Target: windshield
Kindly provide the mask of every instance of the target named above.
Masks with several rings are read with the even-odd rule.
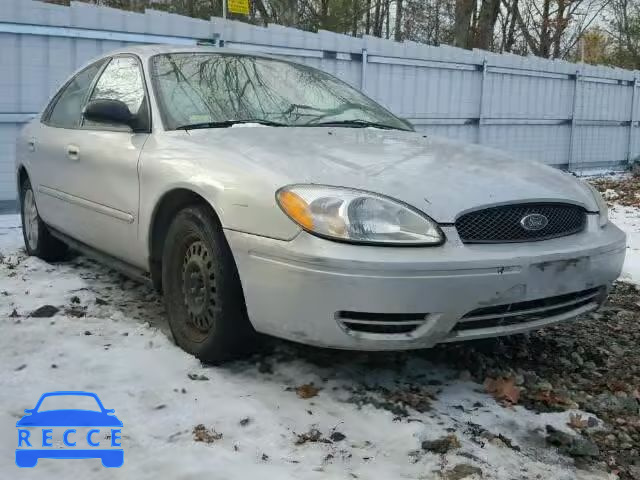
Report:
[[[407,124],[347,84],[323,72],[312,68],[283,61],[248,56],[208,53],[177,53],[154,56],[151,65],[151,74],[167,129],[183,128],[190,125],[209,126],[239,122],[255,121],[273,125],[296,126],[314,126],[327,125],[361,127],[370,125],[386,128],[411,130]]]

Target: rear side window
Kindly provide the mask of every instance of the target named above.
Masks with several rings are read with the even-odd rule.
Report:
[[[100,70],[104,60],[93,64],[82,71],[75,76],[54,99],[54,105],[50,110],[46,123],[54,127],[69,128],[78,128],[81,120],[81,111],[86,97],[92,84],[94,78]]]

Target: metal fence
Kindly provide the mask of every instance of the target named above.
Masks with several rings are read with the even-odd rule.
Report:
[[[362,90],[400,116],[410,120],[418,131],[447,136],[487,145],[573,171],[596,168],[620,168],[640,154],[640,141],[638,116],[640,72],[474,50],[468,51],[446,46],[434,47],[409,42],[399,43],[372,37],[356,38],[324,31],[313,33],[273,25],[266,28],[215,18],[208,21],[148,10],[143,14],[72,2],[70,8],[28,0],[0,0],[0,200],[16,198],[13,168],[16,135],[21,125],[40,111],[68,74],[92,57],[132,43],[196,44],[198,40],[208,40],[243,50],[260,51],[283,56],[330,72]]]

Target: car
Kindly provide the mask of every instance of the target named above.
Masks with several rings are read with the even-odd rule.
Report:
[[[323,347],[374,351],[428,348],[440,343],[520,333],[571,319],[597,308],[620,273],[625,253],[625,234],[608,220],[606,203],[595,189],[568,173],[484,147],[416,132],[411,126],[351,86],[320,70],[279,58],[213,46],[177,47],[158,45],[126,48],[92,61],[70,77],[39,116],[24,127],[17,141],[17,174],[26,252],[50,261],[61,258],[69,245],[163,291],[170,328],[179,347],[207,362],[222,362],[250,351],[260,333]]]
[[[16,452],[16,463],[19,467],[28,468],[36,467],[39,458],[60,459],[71,459],[100,458],[103,466],[111,468],[123,465],[124,456],[122,448],[100,448],[100,429],[89,430],[86,437],[89,448],[75,448],[79,440],[75,438],[79,435],[76,429],[66,429],[63,435],[64,444],[66,448],[53,448],[52,437],[53,428],[43,429],[40,435],[34,435],[30,441],[31,433],[28,428],[43,427],[123,427],[122,422],[114,415],[114,410],[105,408],[97,395],[91,392],[77,391],[56,391],[43,394],[34,408],[25,410],[26,415],[15,424],[19,429],[19,440]],[[93,409],[51,409],[42,407],[43,402],[61,396],[65,401],[81,399],[89,400],[88,404]],[[122,447],[118,441],[121,437],[119,428],[111,431],[111,446]],[[37,443],[41,438],[42,448],[37,448]]]

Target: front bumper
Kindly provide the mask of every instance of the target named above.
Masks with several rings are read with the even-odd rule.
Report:
[[[377,247],[331,242],[303,232],[291,241],[280,241],[229,230],[225,232],[238,267],[250,319],[256,331],[304,343],[335,348],[371,350],[393,350],[431,347],[436,343],[517,333],[572,318],[595,308],[602,302],[611,283],[619,276],[624,259],[626,244],[625,234],[612,224],[599,228],[597,215],[589,215],[587,230],[579,234],[545,241],[513,244],[462,244],[453,227],[443,227],[448,242],[438,247]],[[590,301],[577,304],[575,309],[556,311],[541,320],[477,329],[455,330],[462,317],[478,309],[496,305],[512,304],[550,297],[567,298],[568,293],[597,290],[602,293],[590,296]],[[394,326],[399,333],[375,333],[351,330],[340,319],[344,314],[357,318],[379,317],[388,324],[404,320],[400,314],[410,314],[407,320],[415,322],[416,314],[423,315],[422,322],[413,331]]]

